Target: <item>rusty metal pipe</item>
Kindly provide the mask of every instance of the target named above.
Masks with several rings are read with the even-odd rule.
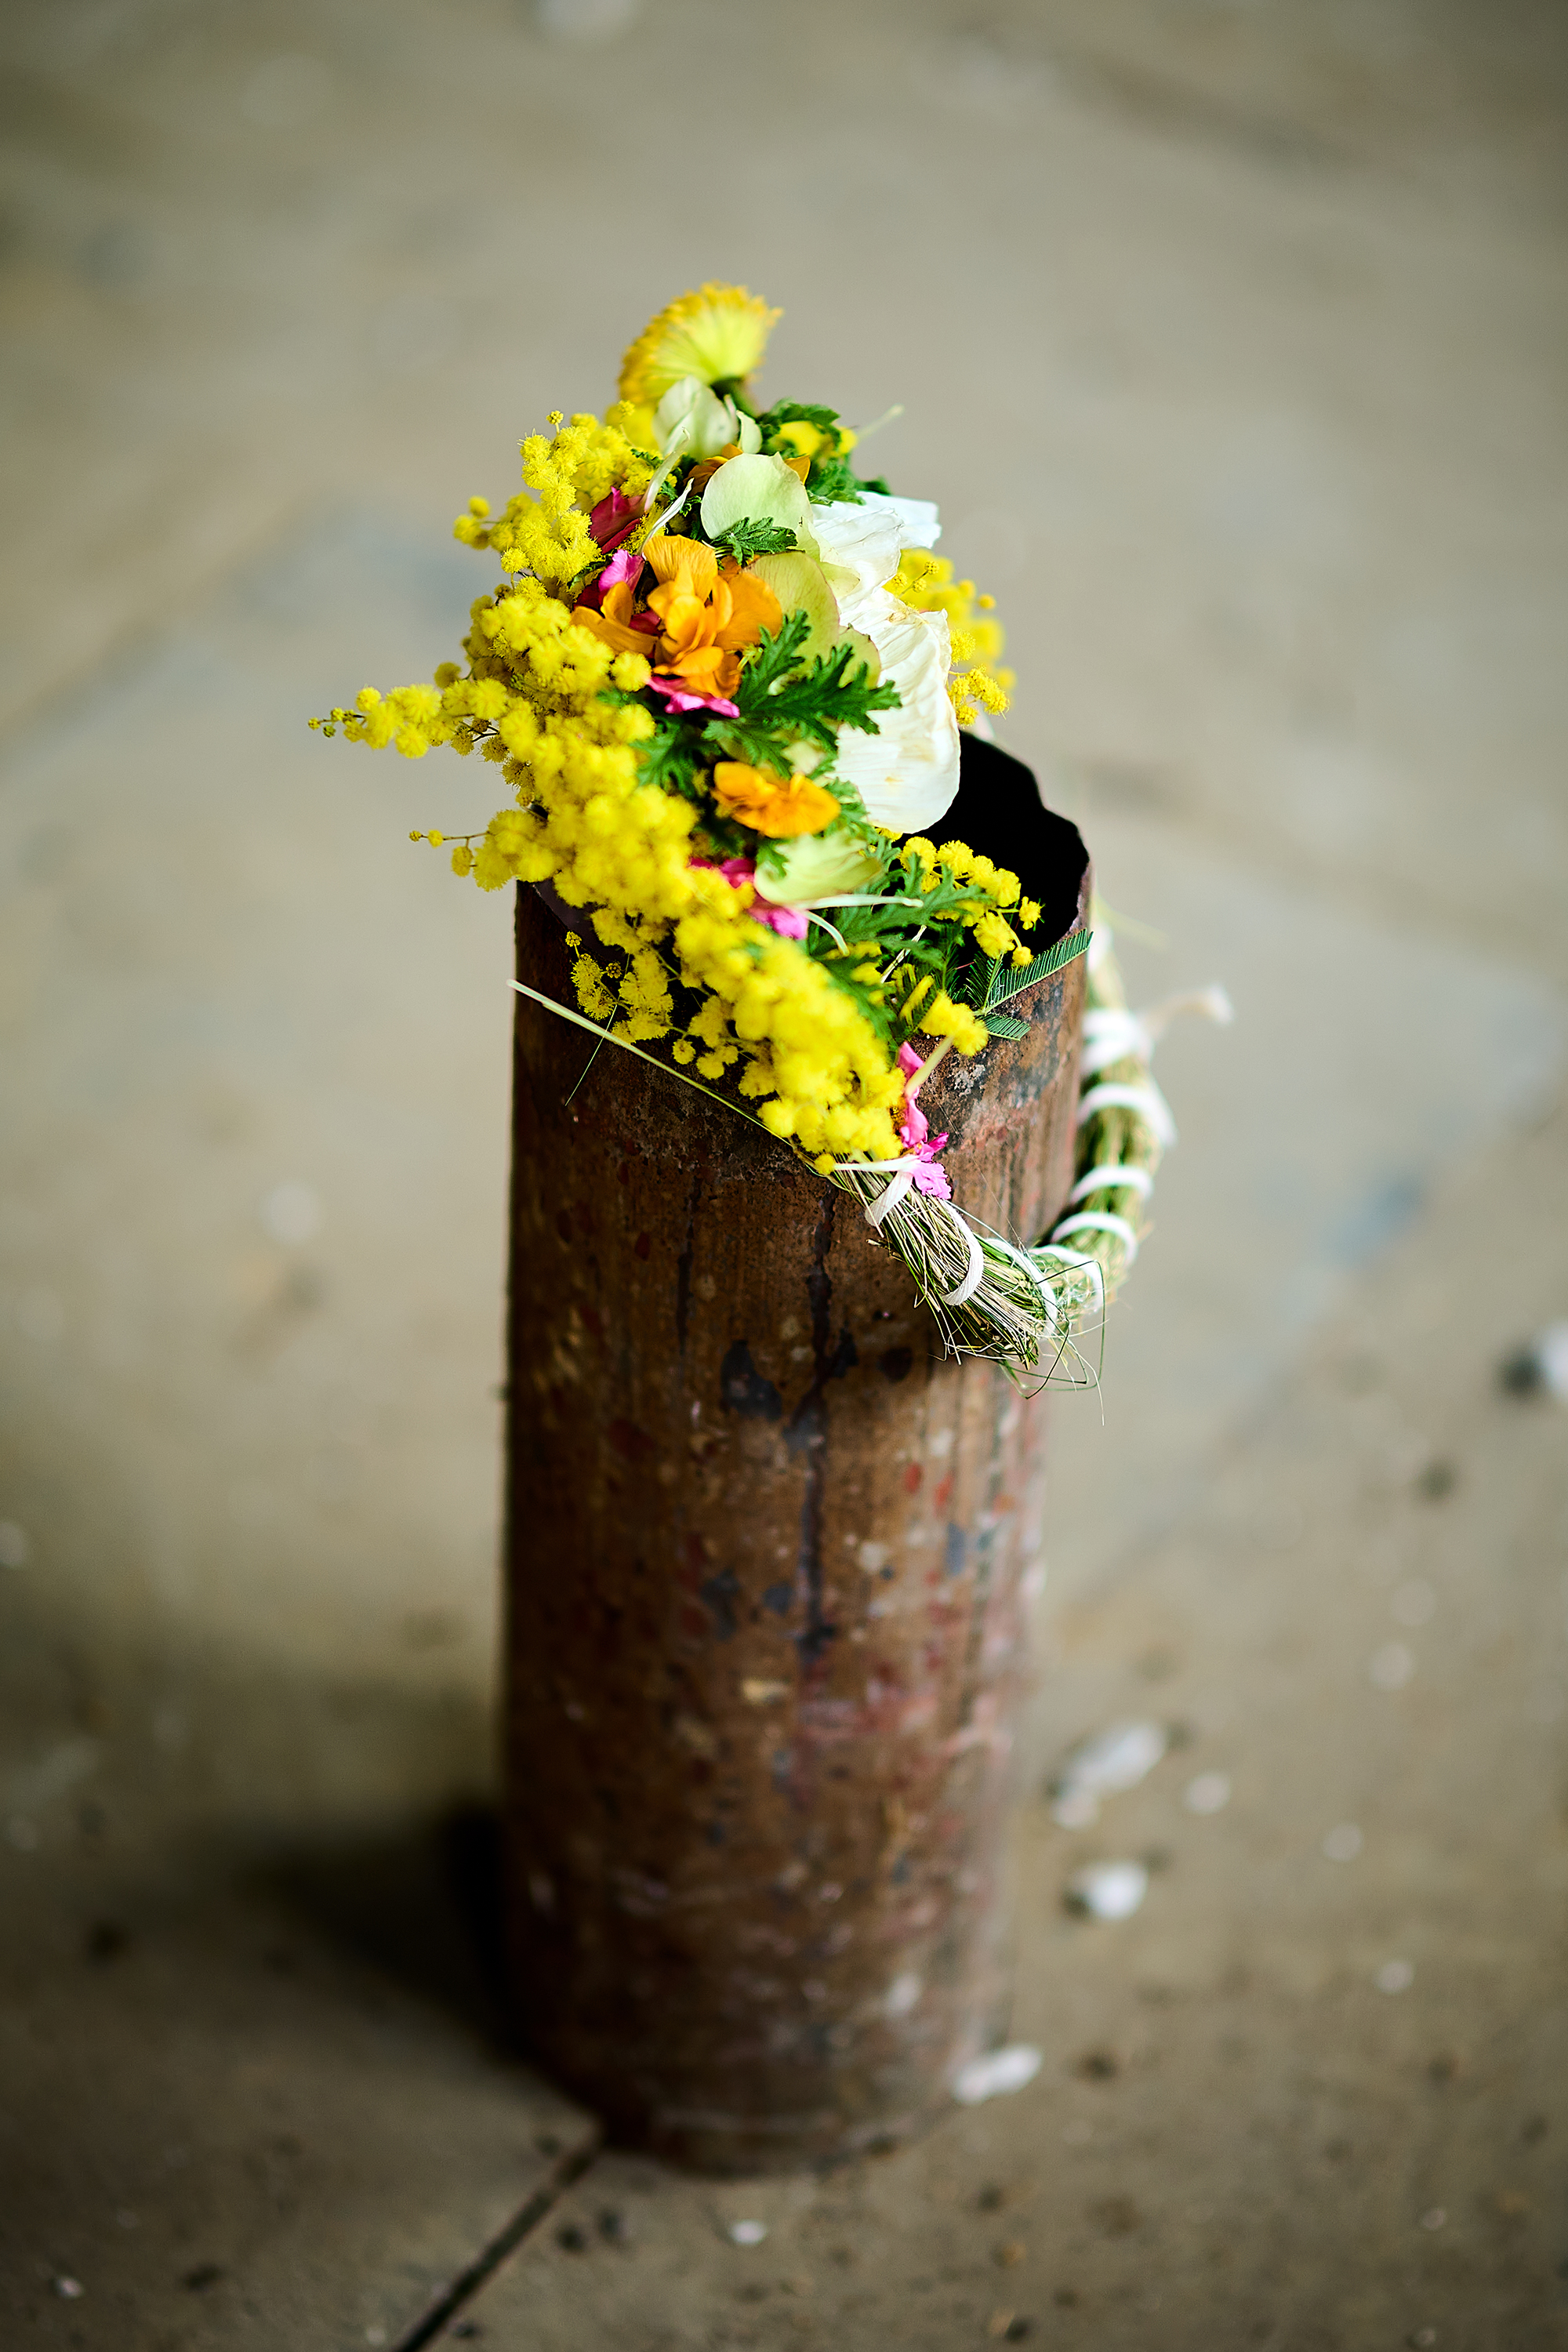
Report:
[[[1040,1532],[1040,1415],[993,1365],[949,1360],[904,1271],[847,1201],[730,1112],[611,1047],[566,1106],[592,1049],[581,1033],[520,999],[516,1030],[509,1423],[506,1836],[512,1980],[532,2048],[621,2135],[710,2172],[793,2168],[911,2133],[942,2105],[954,2068],[994,2040],[1005,2008],[1001,1868],[1011,1728],[1023,1674],[1022,1603]],[[1082,962],[1019,1000],[1031,1030],[966,1064],[950,1055],[921,1101],[948,1150],[955,1196],[1009,1234],[1034,1237],[1058,1213],[1071,1178]],[[1060,930],[1086,919],[1088,867],[1073,828],[1043,814],[1027,778],[1036,856],[1051,855]],[[519,976],[570,1002],[563,927],[533,892],[519,893]],[[991,824],[977,820],[967,747],[964,792],[948,831],[1001,858],[1017,830],[996,823],[1001,754],[984,760]]]

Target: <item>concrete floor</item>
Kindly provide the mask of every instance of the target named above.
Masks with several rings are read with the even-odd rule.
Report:
[[[1568,47],[1559,9],[1353,0],[1308,12],[1199,0],[861,0],[258,5],[15,0],[3,23],[5,575],[0,583],[0,1012],[12,1079],[1,1207],[0,2300],[5,2339],[117,2352],[413,2345],[455,2330],[505,2347],[762,2346],[1447,2347],[1520,2352],[1568,2341],[1562,1971],[1568,1499],[1563,1411],[1499,1387],[1504,1353],[1568,1304],[1563,1073],[1568,1040],[1568,472],[1562,424]],[[1132,1713],[1179,1726],[1183,1747],[1084,1832],[1022,1807],[1016,2030],[1046,2053],[1030,2089],[944,2125],[921,2149],[821,2180],[711,2189],[596,2149],[594,2124],[514,2059],[486,1968],[508,909],[459,888],[405,833],[489,814],[473,770],[376,762],[307,735],[304,714],[442,658],[478,573],[446,530],[470,490],[504,491],[542,413],[604,402],[622,342],[672,290],[731,273],[785,305],[769,380],[906,416],[880,446],[898,486],[942,499],[952,551],[1000,595],[1022,687],[1007,735],[1087,829],[1122,937],[1137,999],[1221,976],[1239,1024],[1175,1033],[1160,1063],[1181,1127],[1146,1252],[1109,1334],[1104,1402],[1058,1407],[1047,1628],[1028,1779],[1083,1732]],[[1156,1858],[1143,1910],[1105,1927],[1062,1911],[1065,1877],[1091,1853]],[[1204,1817],[1182,1791],[1217,1771],[1233,1795]]]

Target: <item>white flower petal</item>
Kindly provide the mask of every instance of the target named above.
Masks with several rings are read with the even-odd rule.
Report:
[[[798,477],[777,456],[742,455],[724,462],[711,477],[703,494],[701,511],[703,527],[710,539],[717,539],[738,520],[772,521],[792,531],[801,551],[812,555],[817,551],[813,534],[817,509],[812,508]]]
[[[656,408],[654,421],[661,454],[669,456],[682,426],[687,429],[678,444],[682,454],[700,459],[718,457],[722,448],[736,437],[731,409],[718,398],[700,378],[688,375],[671,385]]]
[[[895,497],[868,490],[862,494],[867,506],[892,510],[899,518],[901,529],[901,546],[931,549],[942,535],[937,504],[932,501]]]
[[[960,741],[956,718],[945,687],[952,658],[947,614],[916,611],[882,589],[861,593],[844,617],[872,638],[881,660],[881,683],[894,687],[901,698],[899,709],[879,713],[874,735],[845,727],[839,733],[836,761],[837,773],[855,785],[872,821],[902,834],[924,830],[940,820],[958,792]]]
[[[825,835],[795,836],[778,845],[758,872],[757,887],[776,903],[808,908],[821,900],[874,887],[882,874],[882,862],[837,825]]]
[[[837,597],[842,616],[852,625],[862,625],[848,607],[865,592],[879,590],[896,572],[903,541],[898,517],[867,504],[836,502],[811,507],[812,527]]]

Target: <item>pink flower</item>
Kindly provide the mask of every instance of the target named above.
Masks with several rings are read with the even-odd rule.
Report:
[[[614,489],[590,511],[590,529],[597,544],[607,551],[618,548],[642,519],[642,509],[637,502],[628,499],[617,488]]]
[[[809,918],[805,910],[779,905],[760,897],[754,900],[750,911],[753,919],[773,930],[778,935],[796,940],[805,940],[809,929]]]
[[[601,590],[621,583],[627,584],[635,591],[646,560],[639,551],[623,548],[613,554],[598,576],[596,583]]]
[[[929,1196],[942,1200],[950,1200],[952,1196],[951,1185],[945,1171],[935,1165],[924,1164],[917,1169],[912,1178],[913,1189]],[[939,1140],[944,1144],[947,1139],[945,1135]],[[921,1158],[925,1159],[923,1150]]]
[[[625,585],[634,596],[646,562],[639,552],[623,548],[612,556],[607,563],[577,600],[578,606],[600,611],[606,592],[616,586]],[[637,630],[657,635],[660,625],[653,614],[633,614],[626,625]]]
[[[908,1151],[921,1163],[912,1177],[914,1189],[938,1199],[951,1199],[951,1187],[945,1171],[931,1164],[949,1141],[947,1131],[930,1139],[929,1121],[913,1098],[918,1087],[910,1085],[922,1066],[922,1056],[912,1043],[906,1043],[899,1051],[897,1061],[906,1078],[905,1116],[900,1133]]]
[[[779,935],[796,940],[805,939],[810,927],[805,910],[778,905],[758,893],[748,911],[753,919]],[[724,861],[714,869],[712,861],[693,857],[689,862],[689,866],[719,871],[734,887],[749,882],[756,891],[754,860],[735,856]]]
[[[648,681],[649,689],[666,698],[668,706],[672,711],[681,712],[706,708],[726,717],[739,716],[738,708],[733,702],[721,697],[690,692],[677,679],[653,676]]]
[[[922,1066],[922,1056],[912,1042],[907,1042],[898,1050],[897,1066],[905,1075],[905,1117],[900,1131],[901,1139],[910,1149],[914,1150],[925,1145],[930,1125],[913,1098],[918,1087],[910,1085]]]

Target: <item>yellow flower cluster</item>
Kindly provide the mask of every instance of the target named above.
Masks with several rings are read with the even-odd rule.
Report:
[[[957,841],[945,842],[938,847],[922,836],[912,836],[904,843],[901,854],[904,863],[918,875],[921,890],[928,897],[947,883],[966,886],[950,912],[936,911],[932,920],[965,920],[982,951],[998,961],[1010,954],[1016,965],[1028,964],[1033,955],[1006,917],[1014,909],[1023,929],[1032,929],[1040,917],[1038,903],[1022,898],[1018,876]],[[963,1045],[964,1053],[978,1050],[974,1045]]]
[[[803,950],[749,918],[753,891],[691,861],[695,805],[639,780],[635,748],[656,725],[646,708],[605,699],[606,688],[638,692],[650,673],[641,656],[616,651],[582,625],[539,578],[524,578],[474,604],[465,675],[444,664],[434,686],[363,692],[354,709],[331,714],[350,740],[416,756],[441,744],[500,761],[521,804],[497,814],[474,849],[458,844],[463,866],[482,888],[548,881],[561,900],[588,911],[597,937],[625,961],[606,967],[577,947],[572,978],[584,1013],[604,1022],[619,1009],[629,1041],[653,1041],[676,1031],[672,981],[702,1000],[671,1050],[710,1079],[742,1063],[738,1087],[773,1134],[794,1138],[805,1151],[897,1155],[892,1113],[902,1104],[902,1076],[861,1010]]]
[[[658,459],[648,453],[653,438],[652,418],[646,410],[624,402],[612,408],[603,423],[592,414],[576,415],[552,436],[531,435],[521,443],[523,479],[537,499],[521,492],[510,500],[501,517],[491,520],[488,500],[477,497],[454,524],[454,535],[465,545],[493,550],[508,572],[531,573],[549,586],[563,587],[596,558],[597,550],[589,525],[589,511],[615,488],[630,499],[639,498],[654,478]]]
[[[1005,640],[1000,625],[989,616],[995,604],[993,596],[977,593],[973,581],[954,581],[952,562],[919,549],[903,552],[898,572],[888,583],[890,592],[916,609],[946,611],[952,632],[952,666],[947,686],[961,724],[972,726],[980,708],[997,715],[1007,709],[1014,674],[997,666]]]

